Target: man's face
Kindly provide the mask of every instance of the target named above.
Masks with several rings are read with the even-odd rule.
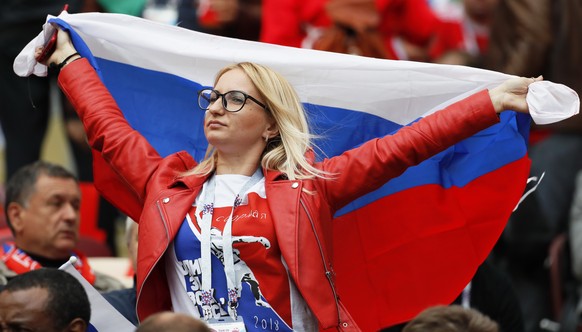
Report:
[[[24,207],[16,203],[9,204],[9,216],[15,231],[15,242],[18,247],[28,252],[52,259],[67,259],[70,255],[70,251],[75,248],[78,240],[79,226],[79,212],[81,195],[79,187],[74,179],[66,179],[41,175],[38,179],[34,190]]]
[[[54,330],[52,321],[46,311],[46,303],[48,296],[48,291],[43,288],[35,287],[23,290],[9,291],[4,291],[0,293],[0,331],[4,332],[23,331],[29,332],[44,331],[49,331]]]

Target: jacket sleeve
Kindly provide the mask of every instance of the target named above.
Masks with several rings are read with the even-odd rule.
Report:
[[[81,59],[71,63],[62,70],[59,76],[59,84],[62,90],[72,104],[83,123],[86,131],[89,143],[97,157],[102,157],[111,169],[94,169],[94,173],[111,171],[115,173],[113,178],[117,179],[119,186],[112,186],[110,182],[105,185],[109,190],[102,193],[107,199],[127,213],[124,208],[128,204],[135,206],[138,201],[140,209],[145,197],[146,185],[162,159],[146,139],[128,124],[117,104],[94,70],[86,59]],[[134,220],[139,220],[140,211],[132,210],[129,214]],[[96,187],[99,178],[105,178],[96,174]],[[93,165],[105,166],[97,163]]]
[[[493,107],[488,91],[484,90],[449,106],[442,110],[428,116],[409,126],[404,127],[394,134],[368,141],[359,147],[345,152],[338,156],[322,161],[322,169],[335,175],[332,180],[324,180],[324,191],[330,205],[336,210],[353,200],[380,187],[389,180],[402,174],[407,168],[416,165],[455,144],[498,122],[499,118]]]

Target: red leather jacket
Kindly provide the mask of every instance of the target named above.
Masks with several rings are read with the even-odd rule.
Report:
[[[292,278],[319,322],[321,328],[345,331],[360,331],[340,300],[334,286],[334,274],[331,259],[331,220],[334,212],[357,197],[375,189],[412,166],[465,138],[499,121],[486,90],[468,98],[401,130],[394,135],[372,140],[359,147],[332,158],[313,164],[318,168],[337,175],[333,180],[315,179],[290,181],[280,172],[264,169],[266,192],[280,248]],[[162,258],[207,178],[203,176],[180,177],[180,173],[197,165],[192,156],[182,151],[162,159],[144,137],[130,127],[113,99],[87,61],[83,59],[66,66],[60,73],[59,84],[77,111],[85,126],[90,145],[101,154],[120,178],[125,186],[114,192],[106,193],[118,207],[134,199],[139,201],[141,210],[132,212],[131,217],[139,221],[139,245],[137,279],[137,313],[141,320],[158,311],[171,309],[171,302]]]

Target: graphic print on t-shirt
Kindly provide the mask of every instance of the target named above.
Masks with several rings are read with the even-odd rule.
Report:
[[[243,281],[249,285],[255,300],[255,304],[258,306],[270,307],[266,301],[262,300],[262,295],[260,291],[258,283],[252,272],[245,262],[240,259],[240,251],[236,249],[233,249],[234,263],[236,277],[235,281],[237,282],[236,288],[238,292],[238,297],[241,297],[242,285]],[[220,260],[224,267],[223,237],[221,231],[213,227],[211,229],[211,253]],[[269,240],[264,237],[246,236],[232,236],[232,243],[260,243],[267,249],[271,248]]]
[[[276,243],[274,231],[265,198],[255,192],[251,192],[235,210],[233,217],[232,237],[236,294],[239,298],[236,310],[238,316],[243,318],[247,331],[293,331],[288,323],[291,319],[288,275],[280,259],[280,253]],[[234,194],[226,202],[230,201],[230,206],[220,206],[219,190],[217,186],[210,241],[212,276],[212,288],[209,294],[202,290],[202,272],[200,254],[200,226],[195,218],[196,208],[192,207],[174,240],[174,249],[178,265],[183,277],[183,284],[190,300],[194,305],[194,315],[204,319],[223,319],[230,322],[228,301],[229,297],[224,268],[223,238],[222,231],[232,209]],[[277,310],[273,308],[263,294],[261,287],[261,279],[271,292],[270,299]],[[253,269],[260,272],[258,276],[254,274]]]

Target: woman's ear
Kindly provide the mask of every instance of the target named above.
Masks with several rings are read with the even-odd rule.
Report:
[[[279,125],[277,125],[277,121],[274,120],[276,119],[272,119],[269,123],[269,125],[267,128],[267,134],[269,135],[269,139],[270,139],[276,136],[279,136]]]
[[[265,135],[264,135],[267,139],[271,139],[279,135],[279,131],[277,123],[273,120],[272,120],[267,127],[265,131]]]

